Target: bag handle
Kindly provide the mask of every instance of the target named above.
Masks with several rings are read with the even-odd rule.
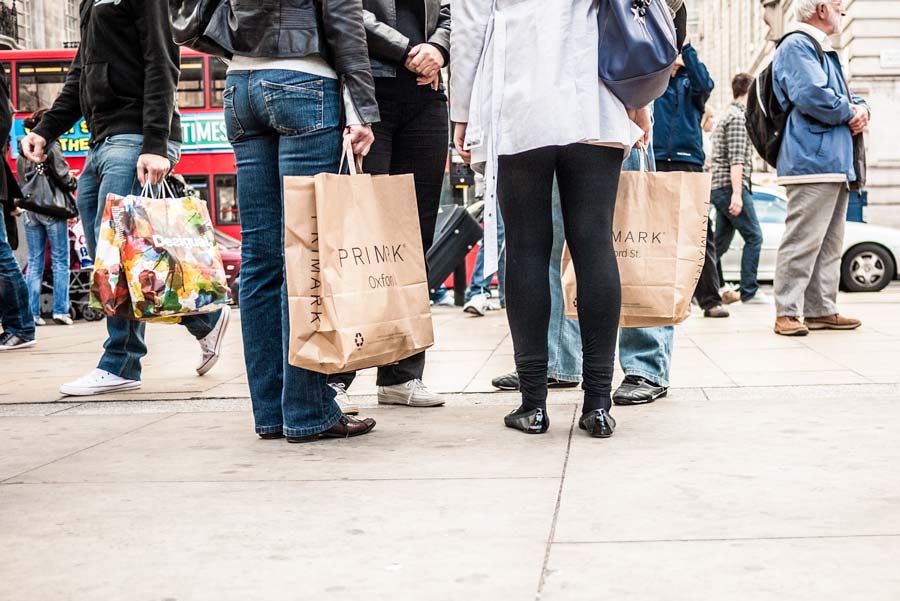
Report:
[[[342,173],[345,160],[347,161],[349,174],[352,175],[359,175],[363,173],[363,159],[361,155],[356,155],[353,153],[352,144],[349,138],[345,137],[343,143],[343,147],[339,167],[338,174]]]
[[[649,172],[649,155],[646,146],[642,145],[637,148],[639,159],[639,172],[644,173]]]

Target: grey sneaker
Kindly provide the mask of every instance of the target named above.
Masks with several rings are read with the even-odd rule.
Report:
[[[0,352],[5,351],[23,349],[36,345],[36,340],[32,339],[28,340],[9,332],[3,332],[0,336]]]
[[[336,395],[335,400],[338,404],[345,415],[357,415],[360,410],[358,405],[351,400],[343,383],[330,383],[329,386],[335,391]]]
[[[443,405],[445,402],[441,397],[429,390],[423,382],[419,379],[414,379],[402,384],[378,387],[378,403],[385,405],[403,405],[413,407],[434,407]]]
[[[199,341],[202,351],[202,356],[201,361],[196,370],[197,374],[201,376],[209,372],[218,360],[222,343],[230,318],[230,307],[226,304],[221,310],[220,316],[212,331],[206,336]]]

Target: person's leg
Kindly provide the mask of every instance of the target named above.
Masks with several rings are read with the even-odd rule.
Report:
[[[141,192],[136,176],[136,164],[141,151],[142,135],[117,135],[109,138],[93,148],[88,162],[95,173],[97,187],[80,188],[77,200],[80,213],[84,223],[86,234],[88,229],[92,230],[91,235],[86,235],[89,251],[94,255],[102,221],[103,210],[109,194],[124,196]],[[141,360],[147,351],[144,341],[145,323],[108,316],[106,322],[108,337],[104,345],[105,351],[98,364],[98,368],[125,379],[137,381],[141,380]]]
[[[465,301],[468,302],[474,296],[478,294],[487,294],[493,276],[485,277],[484,270],[484,240],[482,239],[476,256],[476,260],[470,280],[470,283],[465,292]]]
[[[27,271],[25,279],[29,295],[29,302],[31,313],[34,317],[41,317],[40,300],[45,262],[45,252],[47,240],[47,231],[43,223],[29,216],[26,220],[25,225],[26,240],[28,245],[28,256]]]
[[[31,309],[29,303],[27,286],[20,267],[7,240],[7,235],[5,226],[0,221],[0,315],[4,334],[8,332],[28,341],[35,340],[35,326]]]
[[[341,95],[339,81],[288,71],[261,71],[251,75],[251,96],[254,103],[269,115],[268,132],[296,131],[301,133],[290,135],[281,134],[278,138],[277,159],[278,173],[275,179],[277,190],[274,196],[263,199],[267,204],[274,205],[274,220],[268,222],[270,242],[264,252],[271,254],[272,247],[284,249],[283,178],[287,176],[310,176],[325,172],[338,173],[341,143]],[[335,400],[335,391],[327,385],[327,375],[292,366],[288,360],[290,337],[288,298],[283,253],[277,253],[274,258],[267,259],[267,265],[274,273],[271,279],[271,302],[267,302],[265,311],[282,310],[274,332],[271,324],[266,331],[282,343],[279,351],[282,367],[281,396],[285,435],[289,437],[304,437],[318,434],[328,430],[342,420],[343,412]],[[318,80],[322,85],[323,95],[317,100],[295,90]],[[281,86],[277,95],[264,92],[262,81]]]
[[[719,292],[721,285],[719,280],[717,268],[717,258],[714,233],[709,219],[707,225],[707,234],[704,263],[695,293],[698,304],[705,312],[722,306],[722,299]]]
[[[750,191],[745,186],[742,190],[743,207],[740,214],[731,218],[731,222],[740,234],[744,242],[741,263],[741,299],[746,302],[752,299],[758,293],[759,285],[757,277],[758,267],[763,240],[762,233]]]
[[[711,193],[711,204],[716,208],[716,226],[714,238],[714,243],[717,259],[720,261],[730,246],[736,231],[732,221],[732,217],[728,211],[730,205],[731,187],[715,189]],[[721,274],[719,277],[721,284]]]
[[[583,410],[585,414],[601,409],[609,410],[612,404],[610,396],[621,301],[619,273],[612,242],[612,224],[622,160],[621,150],[607,147],[573,144],[560,149],[556,165],[566,237],[571,253],[578,281],[579,295],[578,311],[584,358],[584,387],[585,395]]]
[[[433,241],[442,185],[446,166],[448,148],[447,144],[449,123],[445,98],[436,98],[423,103],[403,103],[400,122],[394,131],[390,174],[412,173],[414,176],[423,249],[429,249]],[[377,386],[393,386],[422,379],[425,367],[425,351],[379,369],[376,381]]]
[[[821,248],[810,278],[804,297],[804,314],[807,319],[830,316],[838,314],[837,301],[840,279],[840,269],[849,192],[843,184],[834,184],[831,196],[835,199],[833,212],[822,241]]]
[[[548,332],[551,302],[549,283],[550,258],[553,244],[552,203],[552,190],[557,151],[556,147],[547,147],[513,155],[500,156],[498,162],[498,197],[505,220],[507,253],[506,286],[507,314],[513,345],[523,410],[546,409],[548,352]]]
[[[564,382],[580,382],[582,374],[582,351],[581,334],[578,321],[565,316],[565,308],[560,271],[562,254],[565,241],[565,231],[558,186],[554,178],[552,203],[553,243],[551,252],[549,281],[551,300],[551,314],[548,335],[548,377]]]
[[[804,299],[829,226],[835,213],[838,200],[836,188],[840,184],[803,184],[786,186],[788,198],[785,230],[778,249],[774,287],[777,317],[800,317],[805,314]]]
[[[619,333],[619,357],[621,367],[626,376],[635,376],[644,378],[658,387],[668,388],[669,384],[669,374],[674,338],[674,326],[664,326],[662,327],[632,328],[620,328]]]
[[[69,314],[69,269],[70,263],[68,222],[64,219],[54,221],[46,226],[51,248],[51,259],[53,278],[53,305],[52,312],[54,316]]]

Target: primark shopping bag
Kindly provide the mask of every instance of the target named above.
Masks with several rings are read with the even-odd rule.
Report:
[[[91,283],[91,305],[109,315],[130,319],[149,320],[167,319],[216,311],[230,301],[226,277],[206,205],[202,199],[191,197],[178,197],[120,196],[110,194],[106,202],[96,253]]]
[[[312,177],[284,177],[284,245],[290,324],[289,363],[321,373],[337,373],[390,364],[425,350],[433,344],[433,330],[426,273],[413,176],[375,176],[357,173],[350,148],[345,146],[344,157],[350,159],[351,175],[322,173]]]
[[[613,243],[620,274],[622,297],[620,327],[644,327],[672,325],[682,322],[690,315],[692,298],[704,263],[711,179],[709,174],[682,172],[648,172],[644,170],[642,156],[642,170],[621,172],[613,225]],[[565,247],[561,267],[566,316],[577,319],[577,302],[603,302],[603,299],[578,299],[575,272],[569,251]]]

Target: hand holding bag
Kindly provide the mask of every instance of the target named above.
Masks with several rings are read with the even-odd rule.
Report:
[[[676,31],[670,8],[661,0],[600,0],[598,14],[599,38],[598,55],[598,76],[606,86],[627,108],[634,109],[642,108],[663,94],[668,86],[672,68],[680,50],[676,46]]]
[[[21,186],[22,198],[18,203],[19,208],[59,219],[70,219],[78,215],[75,199],[71,192],[62,189],[51,177],[44,163],[38,163],[28,180]],[[23,156],[20,160],[26,160]]]

